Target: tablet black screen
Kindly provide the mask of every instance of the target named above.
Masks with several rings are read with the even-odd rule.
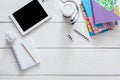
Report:
[[[29,3],[22,8],[17,11],[14,13],[13,14],[14,17],[23,30],[24,32],[30,28],[34,25],[48,16],[44,9],[43,8],[37,0],[33,0],[33,1]]]

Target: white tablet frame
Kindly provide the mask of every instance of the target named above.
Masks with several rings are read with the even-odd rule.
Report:
[[[44,6],[43,2],[38,0],[38,1],[43,8],[47,14],[48,16],[34,25],[30,28],[28,30],[24,31],[23,30],[15,18],[14,19],[13,13],[14,13],[23,7],[30,3],[31,1],[27,3],[22,5],[18,8],[13,11],[12,10],[12,14],[10,14],[10,18],[11,18],[18,29],[21,33],[23,35],[25,35],[30,32],[41,24],[45,22],[46,21],[51,18],[50,13],[47,9],[45,5]]]

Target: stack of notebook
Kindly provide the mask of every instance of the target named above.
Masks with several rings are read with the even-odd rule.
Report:
[[[116,22],[120,20],[120,15],[119,8],[117,2],[117,0],[81,0],[81,2],[80,6],[84,17],[86,22],[87,26],[90,36],[94,36],[94,35],[102,33],[107,31],[112,30],[119,24]]]

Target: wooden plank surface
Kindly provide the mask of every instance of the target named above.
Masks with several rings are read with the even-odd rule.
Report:
[[[120,77],[116,76],[118,77],[111,76],[113,77],[106,76],[108,77],[104,77],[100,76],[101,77],[97,76],[99,77],[94,76],[90,77],[92,76],[88,77],[84,76],[83,77],[79,76],[1,76],[1,79],[4,80],[19,80],[17,79],[22,80],[49,80],[47,79],[52,80],[120,80]]]
[[[81,10],[80,11],[80,16],[76,24],[72,26],[73,25],[70,25],[68,21],[64,19],[60,11],[61,5],[62,7],[62,2],[59,0],[45,0],[44,4],[48,7],[50,12],[52,16],[52,19],[41,25],[33,31],[26,36],[21,36],[19,32],[9,17],[9,15],[12,11],[13,10],[23,4],[32,0],[0,0],[0,80],[30,80],[49,80],[100,80],[120,80],[120,29],[120,25],[114,30],[96,36],[92,38],[90,38],[87,30],[85,22],[82,15]],[[5,33],[12,30],[13,32],[14,30],[17,35],[17,41],[28,37],[32,38],[35,44],[34,46],[39,55],[41,62],[41,64],[25,71],[20,71],[18,67],[15,59],[9,47],[4,38],[4,33]],[[71,30],[74,28],[78,30],[90,39],[91,41],[89,42],[85,40]],[[71,34],[74,40],[73,42],[70,41],[66,35]],[[75,0],[78,4],[78,6],[81,0]],[[118,1],[120,5],[120,0],[118,0]]]
[[[4,38],[4,33],[8,32],[9,31],[15,31],[16,35],[17,33],[17,38],[21,38],[20,39],[31,37],[35,43],[36,47],[55,47],[53,48],[58,47],[71,47],[69,48],[74,47],[120,47],[120,39],[119,35],[120,37],[119,31],[120,33],[120,28],[118,27],[112,31],[107,32],[96,36],[92,38],[90,38],[86,27],[85,23],[77,23],[73,26],[72,26],[68,23],[47,23],[40,26],[33,31],[29,34],[27,36],[21,37],[21,36],[18,31],[16,27],[15,27],[13,23],[0,23],[0,28],[1,26],[0,33],[0,48],[3,48],[8,47]],[[90,42],[86,41],[86,40],[77,34],[71,29],[74,28],[78,30],[86,36],[92,41]],[[69,40],[70,39],[66,36],[69,34],[72,35],[74,41],[73,42]]]
[[[17,79],[22,80],[49,80],[47,79],[52,80],[120,80],[120,77],[116,76],[118,77],[111,76],[113,77],[106,76],[108,77],[98,76],[99,77],[94,76],[90,77],[92,76],[88,77],[84,76],[83,77],[79,76],[1,76],[1,79],[4,80],[19,80]]]
[[[14,57],[10,49],[4,49],[0,50],[0,65],[1,63],[0,70],[0,74],[20,74],[25,74],[23,75],[31,74],[35,75],[39,74],[52,75],[120,75],[120,56],[119,51],[120,53],[120,49],[38,49],[36,50],[40,58],[40,65],[34,67],[25,71],[21,72],[18,67]]]

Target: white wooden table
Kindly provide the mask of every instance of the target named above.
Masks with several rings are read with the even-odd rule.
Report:
[[[72,27],[73,28],[77,29],[90,38],[87,30],[85,22],[81,13],[80,12],[80,17],[76,24],[72,26],[69,22],[65,21],[60,11],[60,6],[61,8],[62,4],[60,0],[45,0],[45,5],[47,5],[52,15],[52,19],[41,25],[29,34],[26,36],[22,37],[17,29],[13,23],[8,16],[12,10],[13,9],[18,6],[30,0],[0,0],[0,80],[120,80],[120,29],[119,27],[113,30],[96,36],[91,39],[91,42],[88,42],[72,31]],[[31,38],[33,38],[35,44],[35,48],[38,53],[40,57],[41,63],[40,65],[29,69],[25,71],[21,72],[18,67],[15,59],[11,50],[7,44],[4,38],[4,33],[5,33],[12,30],[15,31],[15,32],[18,36],[18,40],[30,37]],[[68,34],[72,35],[74,40],[72,43],[67,36]],[[80,3],[80,0],[76,0],[76,2]],[[120,0],[118,0],[118,1],[120,5]]]

